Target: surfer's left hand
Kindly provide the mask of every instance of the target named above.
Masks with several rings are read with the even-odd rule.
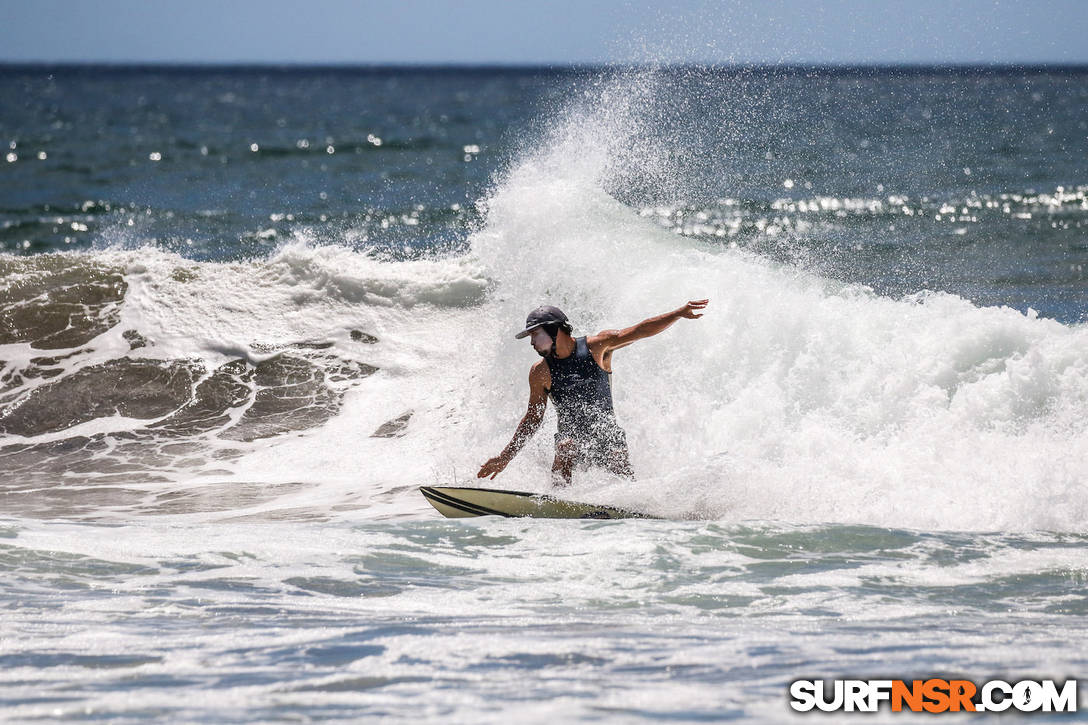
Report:
[[[683,307],[679,311],[680,316],[689,319],[696,319],[702,316],[702,314],[695,311],[704,309],[710,300],[706,299],[700,300],[690,301]]]

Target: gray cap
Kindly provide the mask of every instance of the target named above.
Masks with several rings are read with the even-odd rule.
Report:
[[[548,305],[542,305],[528,314],[526,321],[525,328],[520,332],[515,335],[515,339],[520,339],[530,335],[532,331],[542,326],[553,324],[557,324],[561,325],[568,324],[568,319],[566,315],[556,307]]]

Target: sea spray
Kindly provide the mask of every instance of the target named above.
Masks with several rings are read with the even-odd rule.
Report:
[[[679,322],[664,334],[615,353],[614,364],[618,417],[627,430],[641,481],[633,486],[607,484],[616,501],[676,516],[857,522],[943,528],[1076,528],[1086,512],[1078,472],[1088,463],[1084,424],[1088,391],[1087,331],[1006,308],[981,308],[955,296],[923,292],[895,300],[735,250],[676,236],[613,200],[604,190],[619,175],[638,104],[618,109],[613,102],[627,86],[606,87],[599,105],[565,117],[541,150],[511,171],[487,203],[488,225],[474,237],[473,250],[496,282],[487,320],[493,325],[492,363],[480,385],[505,391],[489,396],[474,430],[491,430],[496,451],[524,408],[526,372],[534,357],[511,336],[524,312],[541,303],[556,303],[569,314],[579,335],[625,326],[694,298],[712,298],[705,319]],[[547,437],[509,477],[529,477],[549,456]]]

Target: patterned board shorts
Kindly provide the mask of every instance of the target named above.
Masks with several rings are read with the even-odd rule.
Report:
[[[624,463],[629,469],[628,454],[628,447],[625,432],[618,427],[608,427],[583,433],[579,435],[559,432],[555,433],[555,443],[558,445],[568,440],[575,445],[575,464],[612,468]]]

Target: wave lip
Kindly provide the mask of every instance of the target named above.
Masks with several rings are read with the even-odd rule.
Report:
[[[266,283],[281,285],[291,290],[291,298],[298,303],[305,303],[324,298],[340,303],[409,309],[419,305],[442,307],[465,307],[477,305],[484,300],[490,281],[478,266],[462,257],[397,261],[377,257],[368,252],[362,254],[337,246],[313,246],[301,243],[292,243],[281,248],[277,254],[261,265],[260,275]]]

